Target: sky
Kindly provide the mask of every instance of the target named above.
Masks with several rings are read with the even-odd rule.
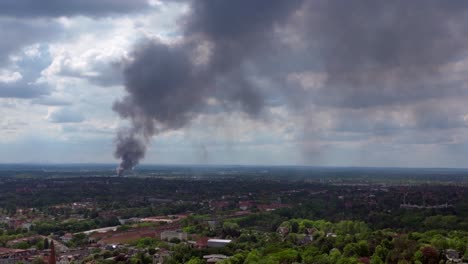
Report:
[[[116,163],[124,170],[140,164],[213,164],[424,167],[467,167],[468,147],[468,1],[416,1],[260,0],[205,0],[127,0],[1,0],[0,8],[0,163]]]

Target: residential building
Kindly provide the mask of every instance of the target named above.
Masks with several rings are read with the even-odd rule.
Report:
[[[230,243],[231,243],[232,240],[222,239],[208,239],[207,244],[208,247],[211,248],[218,248],[223,247]]]

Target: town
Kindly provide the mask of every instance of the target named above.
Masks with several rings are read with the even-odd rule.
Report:
[[[362,176],[359,171],[350,171],[347,177],[341,172],[327,177],[313,170],[298,173],[291,169],[242,169],[212,169],[204,173],[165,169],[155,170],[148,169],[125,177],[115,177],[107,171],[89,171],[85,173],[77,171],[2,171],[0,186],[0,263],[318,263],[440,263],[461,263],[468,258],[468,188],[466,184],[420,173],[416,180],[387,179],[383,177]]]

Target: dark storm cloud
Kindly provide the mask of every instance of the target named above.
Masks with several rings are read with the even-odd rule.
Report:
[[[319,92],[321,103],[357,107],[364,107],[382,104],[459,94],[459,83],[447,82],[441,74],[441,66],[459,58],[467,53],[467,13],[468,3],[464,1],[379,1],[308,1],[299,18],[300,30],[306,33],[303,39],[308,43],[307,49],[313,50],[328,77],[325,87]]]
[[[132,120],[132,128],[118,135],[116,157],[122,159],[121,169],[131,169],[143,156],[150,137],[161,130],[182,128],[207,107],[208,99],[214,99],[228,111],[240,110],[252,116],[260,116],[267,101],[274,101],[280,96],[291,98],[292,106],[304,115],[308,115],[307,107],[311,104],[316,104],[335,107],[365,108],[396,104],[406,104],[427,99],[468,94],[463,80],[446,75],[447,64],[467,55],[467,15],[468,1],[388,1],[384,0],[354,1],[274,1],[268,0],[246,1],[214,0],[210,1],[189,1],[191,11],[183,20],[182,40],[175,44],[165,44],[158,41],[146,41],[135,47],[132,61],[127,64],[124,74],[127,96],[115,103],[114,108],[121,117]],[[313,72],[322,74],[326,77],[321,85],[313,89],[299,89],[286,85],[286,75],[303,72]],[[364,114],[358,118],[365,127],[380,132],[395,130],[399,127],[382,118],[367,122]],[[335,127],[342,130],[358,130],[351,120]],[[271,80],[272,86],[260,86],[256,81],[259,77]],[[126,146],[136,155],[126,155]],[[428,122],[420,122],[421,127]]]
[[[233,66],[240,67],[243,60],[250,56],[258,56],[261,51],[271,48],[271,42],[277,41],[273,32],[273,26],[284,23],[286,18],[290,16],[291,12],[300,6],[301,1],[297,0],[286,1],[276,0],[269,1],[265,0],[253,1],[212,1],[192,1],[192,12],[187,21],[187,34],[200,34],[214,44],[212,63],[213,70],[221,71],[231,71]]]
[[[39,0],[2,0],[0,3],[0,15],[16,17],[48,17],[71,16],[79,15],[90,16],[97,16],[106,15],[114,13],[127,13],[143,9],[148,7],[148,2],[145,0],[97,0]]]

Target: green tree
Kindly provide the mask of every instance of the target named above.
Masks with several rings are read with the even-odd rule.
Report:
[[[252,250],[247,256],[244,263],[247,264],[254,264],[259,263],[261,258],[259,253],[258,250]]]
[[[35,246],[37,248],[35,249],[42,250],[44,249],[44,245],[43,241],[38,241]]]
[[[370,255],[369,245],[368,245],[367,241],[363,240],[362,240],[357,243],[357,255],[362,257],[366,257]]]
[[[226,236],[233,237],[238,237],[240,234],[240,226],[236,223],[228,222],[224,222],[223,225],[222,229],[222,233]]]
[[[335,248],[331,250],[329,254],[329,258],[332,263],[337,263],[340,258],[342,257],[341,252],[337,249]]]
[[[221,262],[223,264],[243,264],[246,258],[245,254],[239,253]]]
[[[286,249],[279,252],[272,254],[272,256],[271,256],[277,263],[281,263],[286,264],[300,261],[300,256],[298,252],[296,250],[292,249]]]
[[[379,256],[374,254],[374,256],[373,254],[370,260],[370,264],[384,264],[384,262]]]
[[[187,262],[185,263],[188,264],[203,264],[204,262],[203,260],[197,257],[193,257]]]
[[[346,245],[343,250],[343,255],[348,257],[353,256],[358,256],[359,247],[357,243],[350,243]]]
[[[15,243],[15,248],[22,249],[28,249],[30,247],[28,243],[24,241],[20,242],[16,244]]]
[[[388,249],[381,245],[378,245],[375,249],[374,251],[374,255],[381,259],[382,260],[386,259],[388,253]]]

